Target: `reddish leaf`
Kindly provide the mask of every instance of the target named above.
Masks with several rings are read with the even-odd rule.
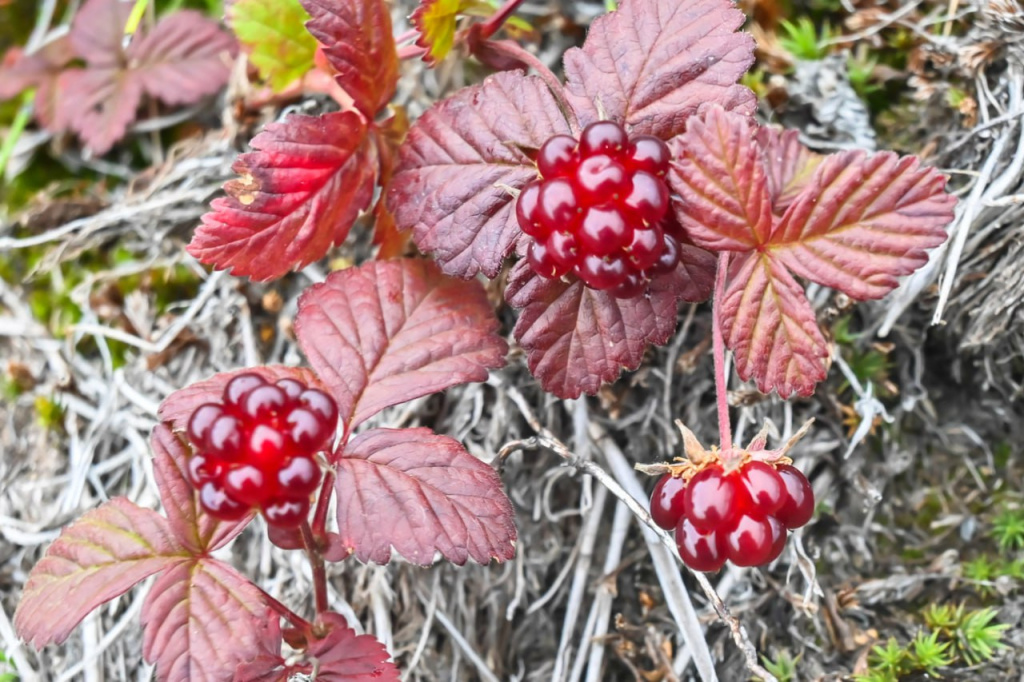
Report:
[[[46,644],[63,642],[74,628],[95,608],[127,591],[146,577],[185,562],[189,556],[173,536],[165,519],[154,511],[142,508],[124,498],[115,498],[96,509],[90,511],[64,529],[30,573],[14,618],[15,627],[20,637],[38,649]]]
[[[351,429],[386,407],[464,383],[485,380],[489,369],[503,366],[508,345],[496,333],[497,323],[482,287],[477,282],[464,282],[444,277],[433,264],[422,260],[407,259],[384,262],[377,261],[331,274],[325,282],[307,289],[301,297],[294,325],[300,346],[338,404],[342,421]]]
[[[388,204],[400,229],[412,229],[418,248],[433,255],[446,273],[467,278],[481,272],[493,279],[521,233],[515,216],[513,197],[508,188],[518,189],[537,176],[536,167],[522,149],[537,149],[552,135],[571,132],[554,96],[542,79],[517,72],[505,72],[493,75],[479,85],[466,88],[431,108],[414,123],[400,152],[399,164],[388,190]]]
[[[898,285],[898,277],[912,273],[927,262],[927,249],[937,246],[946,240],[945,226],[952,220],[955,198],[945,192],[946,177],[935,169],[922,167],[917,157],[900,157],[889,151],[870,156],[859,150],[830,155],[820,164],[810,182],[789,207],[771,235],[772,254],[796,274],[823,285],[838,289],[857,299],[879,299]]]
[[[682,198],[674,201],[676,215],[689,236],[699,247],[719,251],[745,251],[758,248],[767,242],[771,232],[773,218],[761,150],[753,141],[754,126],[748,117],[714,106],[707,109],[703,117],[692,117],[684,133],[673,140],[672,153],[675,160],[672,165],[669,180],[672,187]]]
[[[348,550],[360,560],[384,564],[390,560],[393,549],[410,562],[425,565],[433,562],[436,551],[454,564],[463,565],[469,557],[480,563],[512,559],[516,534],[512,507],[502,489],[501,481],[493,469],[471,455],[455,439],[436,434],[425,428],[410,429],[376,429],[360,434],[349,443],[337,465],[336,489],[339,532]]]
[[[635,369],[640,363],[648,344],[662,344],[668,340],[676,326],[677,307],[680,300],[702,301],[710,294],[715,266],[715,258],[697,247],[682,246],[681,264],[674,273],[659,277],[652,283],[649,296],[621,299],[586,287],[578,280],[568,283],[537,276],[524,259],[512,268],[505,296],[511,305],[522,309],[514,331],[515,337],[526,351],[530,370],[540,381],[543,389],[563,398],[576,398],[582,393],[595,394],[603,383],[615,380],[623,369]]]
[[[120,68],[124,42],[126,38],[125,31],[126,23],[131,11],[133,3],[126,0],[86,0],[75,14],[69,37],[75,54],[96,67]]]
[[[397,666],[389,660],[390,656],[382,643],[371,635],[357,635],[341,615],[334,613],[324,613],[319,620],[331,628],[327,636],[312,643],[306,654],[318,662],[317,680],[323,682],[397,682],[400,678]]]
[[[718,314],[726,343],[733,351],[737,372],[743,380],[754,379],[760,391],[768,393],[774,388],[783,399],[795,394],[807,396],[813,393],[815,384],[825,378],[828,348],[819,328],[815,315],[801,288],[785,268],[768,256],[752,254],[730,269],[729,282]]]
[[[255,373],[272,382],[282,378],[294,378],[312,387],[320,387],[320,381],[313,372],[306,368],[277,365],[267,365],[245,368],[219,373],[205,380],[193,383],[170,394],[159,406],[158,413],[161,420],[170,424],[174,431],[184,432],[187,428],[188,421],[195,410],[204,403],[221,401],[224,387],[235,376],[242,373]]]
[[[231,268],[234,275],[260,280],[274,279],[324,256],[330,247],[345,240],[357,216],[372,200],[375,178],[375,149],[368,141],[366,127],[358,114],[347,110],[314,117],[292,114],[282,123],[271,124],[251,141],[256,151],[242,155],[233,167],[242,177],[224,185],[229,196],[215,199],[187,249],[194,257],[219,269]]]
[[[235,672],[233,680],[248,682],[288,682],[295,666],[289,666],[281,654],[281,647],[283,640],[279,617],[270,617],[259,624],[262,631],[260,638],[261,648],[252,659],[239,665]],[[267,528],[274,529],[273,525]]]
[[[34,99],[34,112],[36,120],[45,128],[55,133],[63,132],[67,126],[65,118],[57,116],[64,110],[60,103],[64,93],[57,83],[62,70],[74,57],[69,37],[65,35],[49,42],[32,55],[23,55],[17,47],[11,50],[5,55],[0,74],[0,100],[10,99],[30,87],[38,88]]]
[[[189,453],[186,444],[166,426],[161,424],[155,428],[151,437],[151,443],[155,456],[153,465],[155,478],[171,531],[182,545],[192,554],[201,555],[222,547],[241,532],[253,517],[252,513],[237,521],[229,522],[219,521],[198,509],[193,487],[187,479],[187,460]]]
[[[280,642],[264,641],[273,634],[261,622],[273,616],[264,604],[261,592],[251,582],[228,565],[213,559],[200,559],[177,565],[159,578],[147,596],[142,612],[145,659],[156,664],[158,677],[165,682],[216,682],[232,680],[239,665]]]
[[[666,2],[654,0],[622,0],[617,11],[593,20],[583,47],[567,51],[564,58],[568,100],[578,114],[581,127],[600,118],[625,122],[636,133],[652,134],[667,140],[683,130],[686,120],[706,101],[751,114],[757,105],[753,92],[735,83],[752,66],[754,42],[750,35],[735,31],[744,21],[744,15],[728,0],[693,0],[689,2]]]
[[[794,130],[786,130],[773,126],[763,126],[758,129],[754,139],[761,150],[761,154],[767,174],[767,185],[775,215],[781,215],[811,179],[814,172],[824,157],[811,151],[799,142],[799,132]]]
[[[309,31],[323,46],[323,51],[330,64],[338,73],[336,81],[353,98],[355,106],[371,122],[377,113],[392,98],[398,79],[398,57],[393,35],[389,5],[383,0],[300,0],[312,18],[307,24]]]
[[[137,110],[142,98],[142,85],[133,73],[116,67],[107,68],[67,69],[58,80],[63,93],[58,103],[61,108],[56,115],[56,120],[67,124],[95,154],[101,155],[109,151],[116,142],[124,137],[131,122],[135,120]]]
[[[216,92],[227,82],[232,66],[232,57],[237,49],[234,38],[220,29],[217,24],[195,11],[177,11],[158,22],[152,31],[133,42],[126,52],[145,92],[171,105],[189,104]]]

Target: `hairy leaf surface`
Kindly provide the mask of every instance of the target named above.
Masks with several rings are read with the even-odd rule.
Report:
[[[398,667],[389,660],[390,656],[383,644],[371,635],[357,635],[340,614],[332,613],[324,613],[320,620],[331,628],[327,636],[310,644],[306,655],[319,663],[317,680],[324,682],[397,682],[400,678]]]
[[[410,562],[424,565],[432,563],[436,552],[455,564],[462,565],[470,558],[482,564],[510,559],[514,556],[516,532],[512,507],[494,470],[468,453],[458,441],[423,428],[409,429],[376,429],[360,434],[350,442],[337,463],[336,491],[339,532],[344,543],[359,560],[384,564],[390,560],[392,549]]]
[[[373,120],[378,111],[388,103],[394,93],[398,78],[398,57],[393,35],[389,5],[383,0],[300,0],[312,18],[307,25],[310,32],[322,45],[324,54],[337,73],[336,81],[353,98],[355,106],[369,121]]]
[[[525,76],[520,72],[502,72],[489,77],[482,84],[468,87],[432,107],[414,123],[400,152],[399,162],[388,191],[388,204],[400,229],[412,229],[417,247],[433,256],[447,274],[468,278],[481,272],[493,279],[520,234],[511,191],[538,177],[536,167],[524,151],[538,149],[550,136],[571,132],[553,94],[538,76]]]
[[[155,428],[151,437],[151,443],[154,453],[154,475],[171,531],[182,545],[192,554],[199,555],[215,550],[225,545],[242,531],[255,514],[249,514],[237,521],[230,522],[220,521],[199,509],[193,487],[187,479],[187,459],[190,453],[184,442],[162,423]]]
[[[206,558],[179,564],[162,575],[153,586],[143,605],[142,618],[144,629],[143,653],[147,660],[156,664],[158,676],[167,682],[220,682],[235,679],[234,674],[238,666],[273,644],[262,641],[270,631],[262,626],[262,620],[275,617],[264,604],[262,594],[249,580],[221,561]]]
[[[799,141],[799,132],[795,130],[786,130],[773,126],[762,126],[756,131],[755,140],[760,149],[766,172],[767,186],[771,199],[772,210],[777,215],[781,215],[811,180],[813,173],[824,157],[811,151]]]
[[[775,389],[781,397],[812,394],[816,383],[825,378],[828,348],[803,289],[784,268],[770,257],[751,254],[740,261],[731,271],[722,306],[718,312],[726,345],[733,351],[737,372],[743,380],[753,379],[761,392],[768,393]]]
[[[497,333],[497,323],[482,287],[477,282],[464,282],[444,277],[433,264],[422,260],[404,259],[384,262],[377,261],[331,274],[326,281],[307,289],[300,298],[295,327],[300,346],[338,404],[342,421],[350,430],[384,408],[462,383],[485,380],[489,369],[503,366],[508,345]]]
[[[311,387],[323,388],[319,380],[313,372],[306,368],[280,365],[265,365],[245,368],[219,373],[207,379],[190,384],[169,394],[158,408],[158,415],[163,422],[169,423],[174,431],[184,432],[187,428],[188,422],[192,414],[200,405],[210,402],[222,402],[223,391],[227,383],[235,376],[245,373],[256,373],[271,383],[283,378],[293,378],[306,384]]]
[[[773,222],[766,175],[759,147],[752,143],[753,127],[744,115],[727,112],[716,106],[708,109],[704,117],[692,117],[685,132],[674,140],[671,148],[674,159],[669,176],[670,185],[684,198],[673,201],[676,215],[689,236],[698,246],[715,251],[746,251],[760,247],[769,239]]]
[[[194,257],[219,269],[231,268],[233,275],[268,281],[322,257],[331,246],[344,241],[360,211],[368,207],[374,192],[376,152],[360,114],[347,110],[316,117],[292,114],[282,123],[270,124],[251,141],[255,152],[243,154],[233,167],[242,177],[224,185],[229,196],[214,200],[187,249]]]
[[[14,625],[20,637],[38,649],[47,644],[63,642],[77,625],[95,608],[127,591],[143,579],[188,560],[188,553],[176,540],[164,518],[152,510],[142,508],[124,498],[116,498],[88,512],[64,529],[30,573],[14,617]]]
[[[753,93],[736,82],[753,64],[754,41],[749,34],[735,31],[744,21],[744,15],[728,0],[694,0],[687,2],[665,2],[637,0],[623,0],[615,11],[592,21],[584,46],[566,51],[564,59],[568,100],[576,111],[581,127],[602,117],[624,122],[636,133],[652,134],[666,140],[683,131],[687,119],[705,102],[716,102],[727,108],[753,114],[756,103]]]
[[[648,345],[665,343],[675,328],[678,302],[682,300],[698,301],[707,298],[711,290],[714,273],[714,257],[699,248],[683,245],[680,265],[674,273],[656,278],[651,285],[649,296],[622,299],[585,287],[578,279],[570,283],[538,277],[524,258],[513,267],[505,293],[508,303],[522,309],[513,334],[527,353],[529,367],[544,389],[562,398],[576,398],[582,393],[595,394],[603,383],[615,380],[623,369],[636,369]]]
[[[275,91],[280,91],[300,78],[313,67],[316,42],[304,25],[310,17],[298,0],[237,0],[229,9],[229,17],[232,28],[248,54],[250,61]]]
[[[916,157],[901,157],[889,151],[869,156],[860,150],[830,155],[819,166],[810,182],[788,208],[770,237],[774,256],[795,274],[823,285],[839,289],[857,300],[881,298],[899,284],[898,277],[910,274],[928,261],[927,249],[937,246],[946,240],[945,226],[952,220],[955,198],[945,192],[946,177],[936,170],[922,166]]]

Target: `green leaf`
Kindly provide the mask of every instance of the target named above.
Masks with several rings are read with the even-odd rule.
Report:
[[[316,41],[305,27],[305,23],[310,17],[298,0],[239,0],[232,6],[229,19],[235,33],[262,78],[268,82],[274,91],[281,91],[313,68]]]
[[[953,664],[954,656],[948,652],[951,642],[938,642],[939,632],[933,632],[926,636],[923,631],[919,631],[911,643],[913,650],[912,658],[914,663],[919,670],[930,677],[939,677],[938,669]]]
[[[990,607],[969,614],[962,620],[958,634],[958,647],[963,657],[969,664],[974,665],[989,659],[995,655],[997,649],[1008,648],[1002,641],[1003,634],[1010,626],[1004,623],[991,623],[997,614],[997,610]]]

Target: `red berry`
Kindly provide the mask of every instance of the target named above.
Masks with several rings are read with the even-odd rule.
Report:
[[[328,435],[325,430],[323,421],[314,413],[303,407],[299,407],[290,412],[285,421],[288,428],[288,434],[292,442],[300,451],[313,452],[320,449]]]
[[[627,275],[627,271],[624,259],[620,257],[602,257],[597,255],[589,254],[582,258],[578,265],[574,268],[574,272],[590,287],[597,290],[613,289],[623,283]]]
[[[813,515],[814,507],[814,499],[813,490],[809,482],[802,472],[790,465],[778,465],[777,470],[785,486],[785,493],[782,505],[775,514],[776,518],[788,529],[793,529],[801,527],[810,521]]]
[[[613,200],[617,201],[629,193],[632,186],[631,178],[624,167],[605,153],[585,158],[580,163],[575,174],[575,187],[583,201],[591,204],[604,201]]]
[[[211,425],[223,414],[223,407],[217,404],[207,403],[198,407],[189,420],[187,430],[188,437],[198,448],[202,449],[206,447],[207,439]]]
[[[579,251],[578,241],[575,235],[569,232],[561,231],[554,231],[548,237],[546,243],[546,248],[551,259],[560,266],[565,268],[567,272],[577,263]]]
[[[750,504],[764,514],[775,514],[784,501],[785,489],[783,480],[772,465],[759,461],[750,461],[742,467],[739,473],[740,479],[750,500]]]
[[[301,495],[308,495],[315,491],[319,483],[321,474],[320,469],[310,457],[296,456],[278,473],[278,482],[285,493],[297,497]]]
[[[684,492],[684,505],[685,515],[700,532],[710,532],[731,522],[736,513],[739,493],[735,475],[725,475],[721,467],[714,464],[702,470],[692,477]]]
[[[772,524],[765,515],[756,515],[752,512],[740,515],[734,523],[722,528],[719,532],[724,532],[723,545],[727,558],[736,565],[746,567],[759,566],[769,562],[778,537],[773,531]]]
[[[558,262],[548,250],[546,243],[533,242],[528,246],[527,256],[527,260],[534,271],[543,277],[550,279],[558,279],[569,272],[570,267]]]
[[[624,199],[624,204],[631,209],[644,221],[649,225],[659,222],[665,215],[668,208],[669,196],[668,189],[664,181],[645,171],[639,171],[632,175],[630,190]]]
[[[652,136],[640,135],[632,138],[630,147],[628,163],[631,169],[643,170],[657,176],[662,177],[667,174],[669,167],[670,155],[667,145],[661,140]]]
[[[288,444],[285,434],[269,424],[257,423],[250,434],[246,444],[247,450],[246,460],[266,464],[270,464],[279,460],[289,453]]]
[[[243,464],[232,468],[224,475],[223,486],[225,494],[235,501],[248,507],[261,505],[272,493],[277,492],[261,469],[251,464]]]
[[[261,376],[251,373],[244,373],[235,376],[229,381],[224,390],[224,403],[231,406],[236,406],[240,405],[242,398],[250,391],[257,387],[267,383]]]
[[[289,378],[283,378],[275,382],[275,385],[283,391],[287,397],[289,404],[295,404],[301,394],[306,388],[305,384],[295,379]]]
[[[679,262],[680,256],[680,247],[675,238],[668,234],[665,234],[663,240],[663,249],[658,259],[650,269],[653,274],[662,274],[671,272],[675,269]]]
[[[189,479],[193,486],[197,488],[210,481],[218,481],[223,474],[225,467],[220,460],[213,458],[206,454],[200,452],[192,455],[188,461],[188,471]]]
[[[680,556],[685,564],[693,570],[708,572],[717,571],[723,566],[726,559],[726,555],[721,545],[721,541],[717,532],[702,533],[692,524],[688,518],[682,517],[676,529],[676,542]]]
[[[327,428],[328,433],[333,433],[337,426],[338,414],[337,406],[334,400],[324,392],[317,389],[306,389],[299,397],[299,403],[307,408],[319,417]]]
[[[239,457],[242,444],[242,426],[238,418],[228,414],[224,414],[214,420],[207,433],[206,441],[206,450],[213,456],[221,459],[232,460]]]
[[[523,232],[536,238],[545,238],[549,231],[537,220],[540,190],[542,185],[538,182],[531,182],[524,187],[520,193],[516,203],[517,220]]]
[[[284,390],[275,385],[265,384],[254,388],[245,395],[240,405],[242,411],[247,418],[254,420],[259,420],[282,411],[288,402],[288,397]]]
[[[556,178],[542,184],[539,191],[537,215],[536,219],[547,234],[553,231],[570,229],[578,214],[579,206],[574,187],[568,179],[562,178]]]
[[[579,244],[584,253],[606,256],[619,252],[631,243],[633,234],[622,211],[612,206],[606,205],[598,207],[589,208],[584,215],[578,232]]]
[[[203,484],[199,491],[199,500],[202,507],[208,514],[222,520],[237,520],[241,518],[249,511],[249,507],[239,503],[229,497],[218,483],[212,481]]]
[[[647,270],[657,263],[664,250],[664,236],[659,226],[655,224],[649,227],[634,230],[632,242],[626,248],[627,259],[634,268],[639,271]]]
[[[609,293],[618,298],[623,299],[632,298],[639,295],[645,291],[649,285],[649,281],[636,272],[632,271],[627,271],[625,278],[620,284],[609,290]]]
[[[309,510],[309,500],[305,499],[282,497],[269,501],[263,505],[262,512],[268,523],[272,525],[285,528],[298,526],[305,520]]]
[[[573,173],[578,162],[577,141],[569,135],[557,135],[547,140],[539,151],[537,159],[538,171],[543,178],[550,178]]]
[[[611,121],[599,121],[590,124],[581,133],[579,145],[579,151],[581,158],[601,153],[608,153],[614,155],[619,155],[624,151],[628,143],[628,138],[626,133],[620,125]]]
[[[770,563],[780,556],[785,547],[787,536],[787,531],[784,525],[773,516],[768,516],[767,519],[772,529],[772,548],[766,563]]]
[[[650,509],[652,518],[657,525],[666,530],[673,530],[683,515],[683,494],[686,484],[682,478],[675,477],[666,473],[656,484],[652,492],[650,502]]]

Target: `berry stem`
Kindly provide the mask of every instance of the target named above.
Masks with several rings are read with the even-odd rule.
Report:
[[[727,383],[725,373],[725,350],[720,318],[730,253],[723,251],[719,256],[713,300],[713,358],[721,449],[726,451],[732,448],[730,419],[727,395]]]
[[[306,551],[311,563],[313,578],[315,609],[318,616],[328,610],[327,585],[325,563],[323,557],[308,521],[304,520],[300,527]]]
[[[499,29],[511,16],[518,8],[522,4],[524,0],[507,0],[494,14],[481,24],[481,37],[485,38],[489,38],[496,33]]]
[[[312,532],[314,538],[323,538],[326,534],[326,520],[335,476],[333,470],[328,469],[324,476],[318,496],[312,524]]]
[[[271,609],[286,620],[293,626],[305,632],[309,632],[312,627],[311,623],[297,614],[281,602],[269,594],[258,585],[253,584],[254,587],[261,592],[264,600]]]

